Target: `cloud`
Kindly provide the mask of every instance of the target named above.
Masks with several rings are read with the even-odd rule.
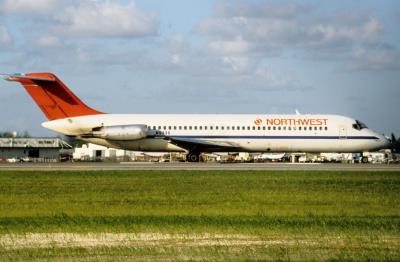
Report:
[[[47,35],[45,36],[43,36],[38,39],[38,44],[42,47],[56,47],[61,46],[62,43],[61,42],[59,38],[55,36]]]
[[[33,0],[35,1],[29,0],[5,0],[0,3],[0,12],[7,14],[45,14],[52,10],[56,8],[59,1],[53,0]]]
[[[381,23],[375,18],[371,17],[366,20],[361,22],[361,24],[357,25],[338,25],[333,22],[329,23],[315,25],[311,25],[307,33],[310,37],[314,43],[319,43],[321,45],[338,42],[341,42],[349,45],[349,47],[354,43],[362,43],[367,42],[374,41],[377,37],[382,28]]]
[[[299,15],[300,14],[307,14],[310,8],[304,5],[299,5],[295,3],[275,2],[268,2],[262,1],[258,2],[248,2],[235,0],[233,1],[225,1],[217,3],[214,9],[217,16],[222,17],[245,17],[264,18],[268,17],[291,18]]]
[[[0,62],[6,64],[15,65],[16,70],[47,70],[77,72],[97,72],[103,69],[95,63],[100,59],[112,66],[119,63],[118,58],[114,58],[116,53],[125,49],[131,50],[132,42],[151,35],[156,35],[158,30],[158,23],[155,14],[142,11],[131,2],[108,1],[46,0],[31,1],[17,0],[13,2],[8,0],[0,1],[0,14],[9,27],[0,24],[0,48],[4,49],[14,45],[12,52],[4,53]],[[129,60],[130,52],[126,51],[124,59]],[[109,56],[104,58],[104,52]],[[14,34],[9,33],[11,28]]]
[[[214,51],[221,54],[241,54],[246,53],[249,51],[250,47],[250,43],[244,40],[239,36],[237,38],[228,40],[220,40],[210,41],[209,44],[209,48]]]
[[[70,6],[56,16],[56,20],[59,24],[55,28],[57,31],[80,37],[140,37],[154,35],[157,33],[157,24],[155,14],[146,13],[136,8],[133,1],[125,5],[109,1],[88,1],[82,2],[77,5]]]
[[[382,28],[382,24],[375,17],[364,17],[356,23],[349,23],[339,20],[339,14],[328,17],[323,17],[311,12],[310,10],[294,4],[289,4],[290,8],[286,10],[286,4],[248,4],[242,3],[242,4],[223,9],[222,15],[218,16],[219,12],[213,17],[206,20],[198,26],[198,31],[209,38],[210,48],[214,50],[220,49],[225,54],[230,50],[236,54],[238,50],[243,51],[243,47],[246,47],[246,51],[253,52],[263,51],[272,48],[282,49],[297,48],[334,48],[338,46],[345,46],[350,48],[353,44],[357,43],[372,42],[376,40]],[[307,12],[310,16],[305,16],[302,12]],[[275,13],[274,10],[281,10]]]
[[[28,28],[33,32],[40,29],[40,33],[56,35],[63,38],[71,37],[90,38],[100,37],[104,38],[127,37],[143,37],[157,34],[158,26],[157,17],[155,13],[148,13],[138,9],[133,2],[121,2],[107,0],[103,1],[83,0],[85,1],[71,0],[37,0],[33,1],[25,0],[0,0],[0,12],[6,16],[14,15],[18,16],[22,16],[27,25],[35,25]]]
[[[288,3],[257,1],[223,1],[216,5],[213,15],[198,24],[195,30],[207,39],[207,46],[209,51],[229,64],[238,57],[242,60],[247,59],[247,64],[260,63],[271,57],[281,56],[294,56],[301,59],[333,61],[340,61],[342,67],[348,70],[384,70],[395,66],[393,57],[399,57],[397,49],[389,51],[381,48],[387,44],[383,40],[384,27],[381,21],[370,13],[362,10],[333,12],[326,14],[314,7],[296,3]],[[361,57],[354,55],[359,48],[363,49],[365,54]],[[367,66],[368,61],[371,65]]]
[[[2,25],[0,25],[0,46],[4,45],[5,46],[10,45],[12,43],[12,39],[6,27]]]
[[[370,49],[358,48],[353,54],[351,60],[345,64],[345,69],[349,71],[370,71],[393,70],[400,70],[400,54],[394,50],[390,49]]]

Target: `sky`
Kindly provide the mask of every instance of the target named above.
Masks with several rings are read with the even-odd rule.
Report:
[[[103,112],[114,113],[215,113],[294,114],[296,109],[305,114],[339,114],[359,119],[378,132],[400,134],[400,1],[394,0],[331,1],[325,0],[316,1],[210,0],[195,1],[177,0],[96,1],[92,0],[0,0],[0,73],[53,72],[88,105]],[[19,84],[0,80],[0,131],[26,131],[35,136],[51,136],[56,135],[40,126],[47,119]]]

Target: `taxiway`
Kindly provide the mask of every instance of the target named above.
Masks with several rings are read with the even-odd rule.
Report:
[[[0,170],[32,170],[41,171],[64,170],[78,171],[103,170],[303,170],[338,171],[400,171],[400,165],[396,164],[332,164],[304,163],[300,164],[296,163],[185,163],[181,162],[173,163],[134,162],[108,163],[97,162],[93,163],[86,163],[79,162],[75,163],[26,163],[0,164]]]

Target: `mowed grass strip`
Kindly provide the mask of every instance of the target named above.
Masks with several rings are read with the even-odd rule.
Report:
[[[179,261],[183,260],[242,261],[264,260],[295,261],[327,260],[334,261],[400,261],[400,176],[399,172],[377,172],[243,171],[155,171],[31,172],[11,172],[0,172],[0,260],[54,260],[139,261]]]
[[[253,261],[365,261],[398,261],[399,251],[390,249],[361,248],[335,247],[308,247],[303,245],[289,246],[283,247],[279,245],[264,247],[260,246],[248,247],[212,246],[188,247],[181,247],[177,248],[170,246],[144,247],[115,247],[85,248],[63,248],[27,249],[21,249],[4,252],[0,251],[0,257],[5,261],[70,261],[160,261]]]
[[[0,235],[0,245],[5,248],[0,248],[0,259],[13,260],[29,260],[33,258],[50,259],[86,260],[107,261],[125,260],[144,261],[180,261],[185,260],[216,261],[236,261],[273,260],[285,261],[289,260],[302,261],[329,260],[374,261],[378,260],[393,261],[399,257],[399,248],[398,239],[350,239],[334,237],[306,238],[285,238],[281,236],[270,237],[264,239],[257,236],[238,234],[198,234],[120,233],[32,233],[23,235],[19,234]]]
[[[378,230],[398,234],[400,226],[400,174],[396,172],[382,172],[266,171],[104,171],[82,172],[61,171],[47,172],[26,171],[22,172],[0,172],[0,232],[22,232],[105,231],[138,232],[145,230],[162,231],[260,231],[266,230],[313,231],[351,230],[358,231]]]

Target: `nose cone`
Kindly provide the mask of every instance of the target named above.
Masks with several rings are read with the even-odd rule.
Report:
[[[377,135],[378,139],[379,138],[377,142],[378,144],[379,149],[386,149],[390,148],[391,142],[388,138],[383,135]]]

